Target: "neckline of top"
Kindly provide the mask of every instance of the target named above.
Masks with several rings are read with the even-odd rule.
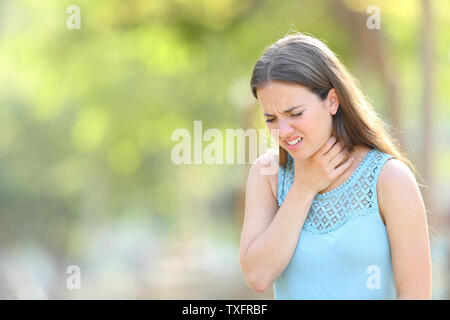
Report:
[[[376,149],[375,148],[371,148],[358,165],[357,167],[351,175],[350,177],[345,180],[342,184],[335,188],[331,190],[321,194],[319,193],[316,194],[316,198],[321,199],[326,198],[336,193],[344,188],[353,181],[353,180],[356,176],[363,168],[370,158],[373,153],[375,153]],[[289,155],[288,156],[291,163],[294,159]],[[292,169],[293,167],[293,162],[292,164]]]
[[[319,193],[316,194],[316,198],[321,199],[328,197],[336,193],[344,188],[352,182],[357,175],[364,167],[366,163],[367,163],[371,156],[376,150],[377,149],[371,148],[369,151],[360,162],[357,167],[351,175],[351,176],[347,178],[344,182],[337,187],[331,190],[321,194]]]

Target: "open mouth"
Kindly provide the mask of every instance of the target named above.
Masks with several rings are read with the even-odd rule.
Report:
[[[303,138],[301,137],[297,137],[297,138],[289,140],[290,141],[285,140],[286,144],[287,144],[287,148],[291,150],[297,147],[303,140]]]

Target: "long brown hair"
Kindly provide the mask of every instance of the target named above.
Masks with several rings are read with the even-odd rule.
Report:
[[[414,167],[401,150],[400,143],[387,132],[387,124],[380,118],[359,87],[358,82],[347,70],[332,51],[320,40],[298,32],[294,32],[280,39],[265,50],[256,63],[254,67],[250,84],[253,95],[257,99],[257,89],[270,81],[295,82],[308,88],[323,100],[327,97],[329,90],[334,88],[339,98],[339,107],[332,119],[332,134],[350,150],[357,144],[361,144],[391,155],[403,162],[416,174]],[[288,152],[279,145],[279,164],[285,166],[288,159]]]

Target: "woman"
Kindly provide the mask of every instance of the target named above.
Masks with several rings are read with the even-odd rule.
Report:
[[[326,45],[313,37],[297,33],[284,37],[265,50],[254,67],[251,82],[251,88],[263,111],[268,127],[278,133],[279,155],[263,155],[253,164],[248,177],[245,211],[240,250],[241,267],[247,284],[256,292],[264,292],[273,284],[275,299],[431,299],[431,263],[428,230],[425,207],[414,174],[414,168],[401,152],[396,141],[389,136],[382,121],[360,91],[354,79]],[[271,160],[278,162],[278,173],[271,175],[261,173]]]

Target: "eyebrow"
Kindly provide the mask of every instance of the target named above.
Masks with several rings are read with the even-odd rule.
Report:
[[[299,108],[303,106],[304,105],[300,105],[296,106],[293,106],[289,108],[282,112],[283,113],[287,113],[297,108]],[[264,116],[273,116],[272,114],[264,113]]]

